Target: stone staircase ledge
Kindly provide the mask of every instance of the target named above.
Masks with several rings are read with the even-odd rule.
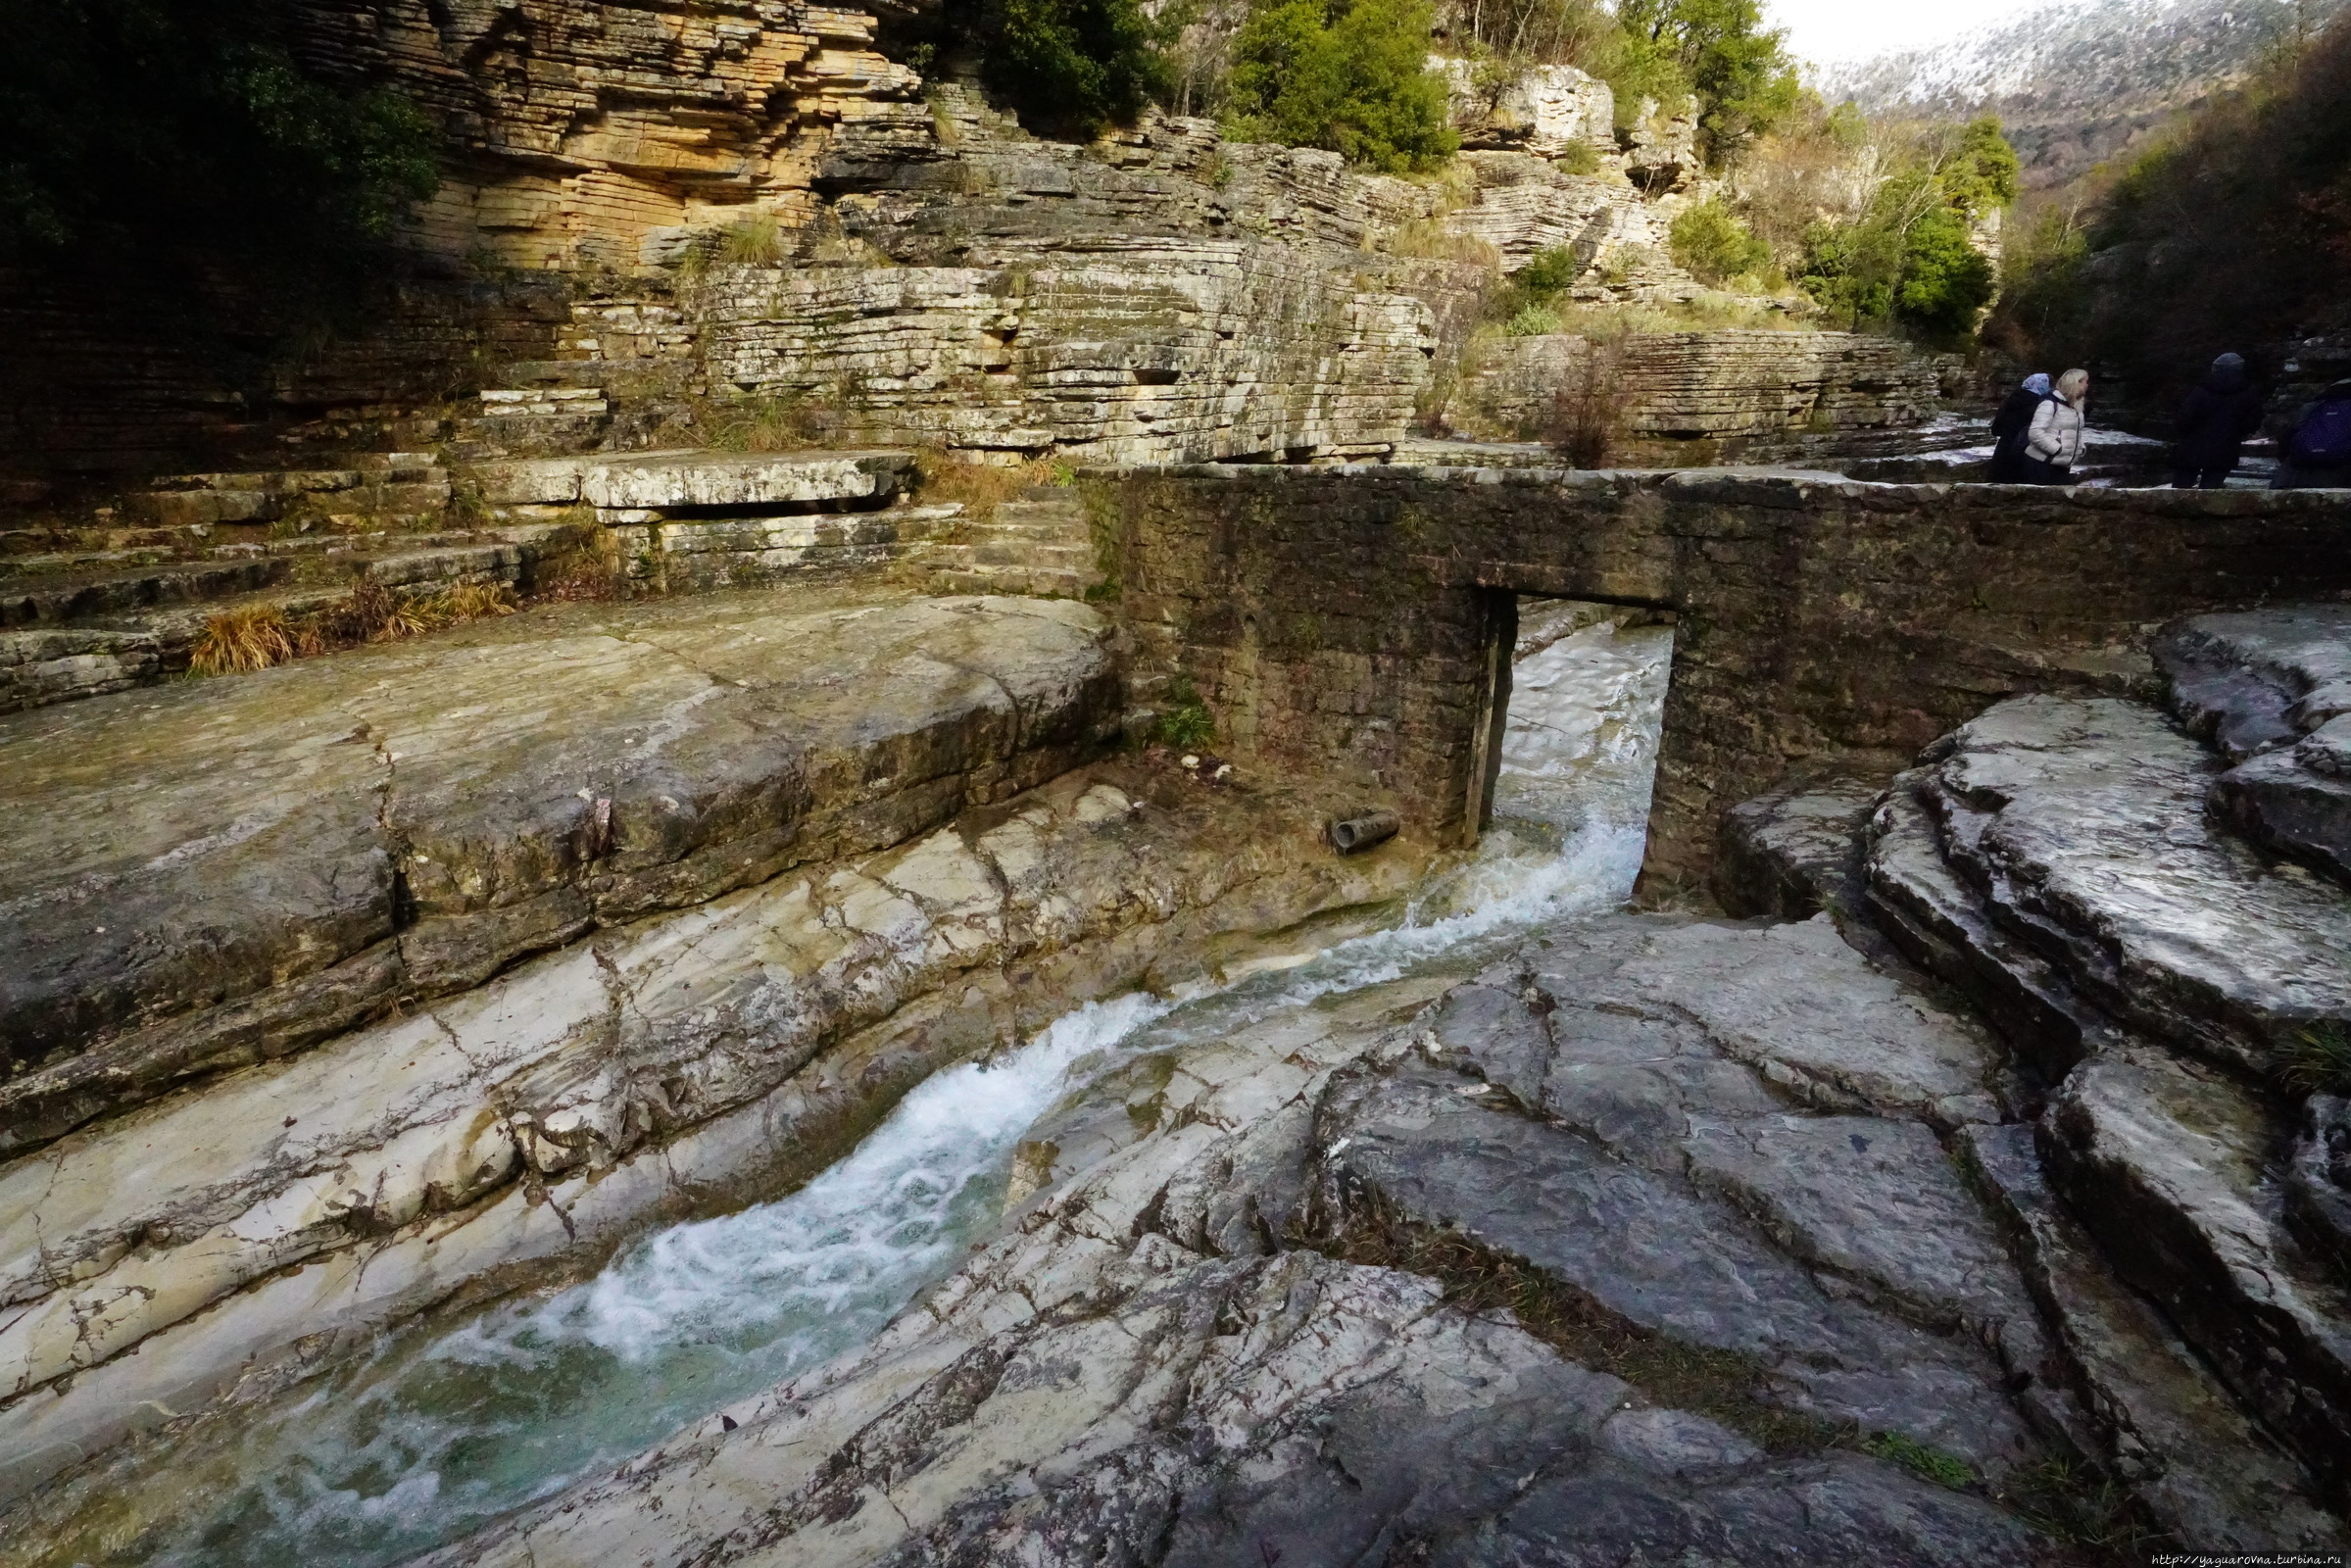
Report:
[[[2338,1494],[2351,1479],[2351,1300],[2287,1232],[2269,1168],[2274,1141],[2272,1119],[2259,1100],[2213,1069],[2181,1060],[2145,1042],[2123,1038],[2104,1043],[2072,1073],[2043,1120],[2037,1144],[2054,1188],[2098,1240],[2120,1275],[2155,1302],[2268,1430],[2287,1442],[2327,1491]]]
[[[912,467],[912,453],[889,451],[788,454],[734,454],[703,450],[608,456],[520,460],[483,465],[476,472],[485,500],[495,505],[584,505],[614,509],[701,508],[817,502],[884,501],[899,491]]]
[[[2204,809],[2213,761],[2152,708],[2130,700],[2027,697],[1998,704],[1931,750],[1919,794],[1936,819],[1945,858],[2003,932],[2060,970],[2081,995],[2125,1023],[2207,1058],[2285,1086],[2287,1057],[2302,1033],[2351,1022],[2351,903],[2342,889],[2293,863],[2276,863],[2221,827]]]

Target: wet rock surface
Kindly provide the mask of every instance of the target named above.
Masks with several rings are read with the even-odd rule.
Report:
[[[16,825],[0,855],[10,892],[0,914],[0,1024],[15,1072],[0,1088],[0,1150],[22,1150],[196,1073],[278,1055],[339,1033],[402,998],[466,989],[518,957],[655,910],[695,904],[806,861],[881,847],[1055,775],[1084,758],[1116,720],[1120,688],[1102,617],[1076,605],[995,599],[924,600],[834,594],[728,596],[692,604],[598,609],[297,663],[218,687],[199,682],[0,720],[0,807]]]
[[[1935,748],[1916,793],[1935,818],[1942,855],[2006,935],[2055,967],[2085,999],[2136,1028],[2230,1067],[2282,1080],[2299,1035],[2351,1020],[2351,905],[2338,889],[2294,864],[2267,857],[2208,817],[2203,803],[2214,772],[2206,754],[2151,708],[2125,700],[2035,697],[2001,703]]]
[[[1322,1140],[1367,1090],[1543,1133],[1542,1122],[1467,1104],[1463,1077],[1422,1062],[1408,1018],[1443,983],[1405,982],[1274,1019],[1112,1087],[1040,1124],[1052,1147],[1016,1226],[861,1354],[709,1420],[623,1471],[429,1560],[439,1563],[588,1563],[691,1553],[708,1562],[1069,1563],[1677,1561],[2012,1563],[2033,1550],[2028,1529],[1988,1501],[1849,1449],[1775,1453],[1710,1416],[1657,1401],[1624,1379],[1578,1363],[1505,1314],[1463,1311],[1433,1281],[1296,1247],[1354,1152]],[[1259,1224],[1219,1227],[1200,1195],[1250,1193]],[[1531,1205],[1548,1186],[1522,1166],[1513,1184]],[[1625,1167],[1576,1134],[1551,1132],[1605,1164]],[[1148,1119],[1132,1111],[1147,1079],[1157,1084]]]
[[[590,1262],[653,1219],[693,1213],[823,1167],[906,1087],[1088,997],[1185,978],[1302,920],[1397,897],[1420,863],[1406,845],[1340,862],[1317,839],[1328,802],[1294,790],[1208,792],[1143,762],[1081,771],[881,856],[842,861],[621,928],[525,964],[474,991],[84,1130],[0,1169],[0,1485],[14,1492],[130,1431],[193,1407],[257,1364],[324,1361],[452,1292]]]
[[[2213,782],[2213,808],[2248,836],[2344,882],[2351,882],[2351,606],[2313,605],[2194,617],[2168,632],[2157,644],[2157,657],[2173,683],[2173,707],[2183,722],[2237,763]]]

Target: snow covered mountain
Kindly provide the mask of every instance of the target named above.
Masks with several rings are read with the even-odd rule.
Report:
[[[2060,187],[2132,149],[2215,91],[2234,83],[2269,51],[2314,34],[2350,0],[2080,0],[2023,8],[2020,20],[1976,30],[1933,48],[1907,50],[1822,70],[1817,85],[1832,102],[1850,97],[1872,114],[1964,114],[1989,109],[2000,115],[2024,162],[2027,188],[2046,191]]]

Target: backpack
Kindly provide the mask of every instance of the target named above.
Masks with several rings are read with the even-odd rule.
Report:
[[[2290,462],[2302,466],[2328,466],[2351,465],[2351,397],[2337,396],[2323,400],[2308,415],[2290,441],[2287,454]]]

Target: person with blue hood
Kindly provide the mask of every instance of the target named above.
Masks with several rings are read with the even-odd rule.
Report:
[[[2175,426],[2174,488],[2220,489],[2240,461],[2242,442],[2261,425],[2263,396],[2248,374],[2244,358],[2234,353],[2223,353],[2213,363],[2207,374],[2183,401]]]
[[[1990,481],[1997,483],[2024,482],[2024,449],[2033,416],[2041,402],[2053,395],[2051,379],[2047,373],[2036,372],[2026,377],[2019,388],[2009,393],[1990,423],[1995,442],[1990,465]]]

